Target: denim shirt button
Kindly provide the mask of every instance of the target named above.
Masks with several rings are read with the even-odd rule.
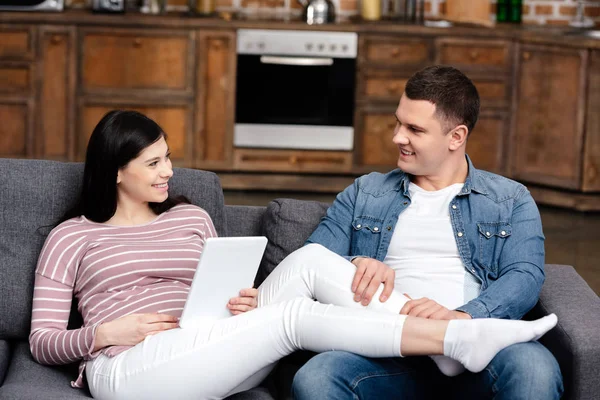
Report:
[[[452,209],[457,209],[457,206],[453,204],[452,207]]]
[[[485,233],[487,237],[490,237],[491,233],[489,232],[487,232]]]
[[[462,237],[463,235],[463,233],[462,232],[458,232],[457,235],[458,237]]]
[[[392,227],[390,226],[388,226],[386,227],[387,231],[391,231],[392,229]]]
[[[407,206],[405,205],[408,205],[408,203],[409,202],[405,201],[404,200],[403,205]]]
[[[378,227],[374,227],[373,229],[375,232],[379,231],[379,228]]]
[[[355,227],[359,229],[361,228],[361,224],[359,224]]]
[[[501,231],[501,235],[504,236],[506,235],[506,232],[505,231]]]

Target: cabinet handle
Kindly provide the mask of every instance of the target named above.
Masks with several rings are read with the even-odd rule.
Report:
[[[51,36],[50,42],[55,45],[60,44],[62,41],[62,39],[60,35],[59,35],[56,34]]]
[[[133,46],[137,48],[141,47],[142,43],[142,42],[141,38],[135,38],[133,41]]]
[[[479,52],[475,50],[473,50],[469,53],[471,60],[476,60],[479,56]]]
[[[526,61],[531,59],[531,53],[529,52],[524,52],[522,55],[522,59]]]

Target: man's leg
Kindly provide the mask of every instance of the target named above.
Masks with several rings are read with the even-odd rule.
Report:
[[[442,387],[447,383],[450,378],[443,376],[429,357],[385,358],[369,358],[342,351],[330,351],[316,356],[306,363],[295,375],[292,388],[294,400],[321,400],[384,399],[388,400],[399,399],[405,400],[412,399],[436,399],[435,392],[443,393]]]
[[[538,342],[529,342],[512,345],[499,352],[485,369],[479,373],[475,374],[468,372],[452,379],[454,399],[481,399],[492,398],[496,400],[548,400],[559,399],[563,393],[563,386],[562,377],[558,363],[550,351]]]

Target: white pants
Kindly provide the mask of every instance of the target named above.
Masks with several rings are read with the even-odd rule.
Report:
[[[377,299],[384,285],[367,308],[355,302],[350,287],[356,268],[350,262],[319,245],[312,244],[304,247],[289,255],[269,276],[259,288],[259,308],[227,319],[211,322],[197,329],[173,329],[146,338],[143,342],[113,358],[102,355],[87,364],[86,372],[91,393],[97,399],[218,399],[257,386],[269,373],[279,359],[297,350],[303,349],[315,351],[343,350],[370,357],[385,357],[400,356],[401,335],[405,317],[398,314],[406,299],[395,292],[386,303],[380,303]]]

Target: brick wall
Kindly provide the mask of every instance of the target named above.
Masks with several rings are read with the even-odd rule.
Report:
[[[575,17],[577,0],[523,0],[523,23],[532,24],[566,25]],[[302,6],[295,0],[214,0],[219,11],[239,11],[250,16],[267,17],[278,14],[282,15],[289,14],[296,15],[300,14]],[[332,0],[336,7],[337,14],[343,17],[347,17],[358,14],[361,0]],[[426,17],[436,19],[444,17],[446,0],[426,0],[425,5]],[[596,22],[596,26],[600,26],[600,0],[593,4],[585,4],[585,15]],[[188,0],[168,0],[169,8],[176,10],[186,10]],[[83,7],[87,0],[67,0],[67,4],[73,7]],[[496,0],[490,0],[490,11],[492,18],[494,17]],[[394,0],[381,0],[385,2]]]

